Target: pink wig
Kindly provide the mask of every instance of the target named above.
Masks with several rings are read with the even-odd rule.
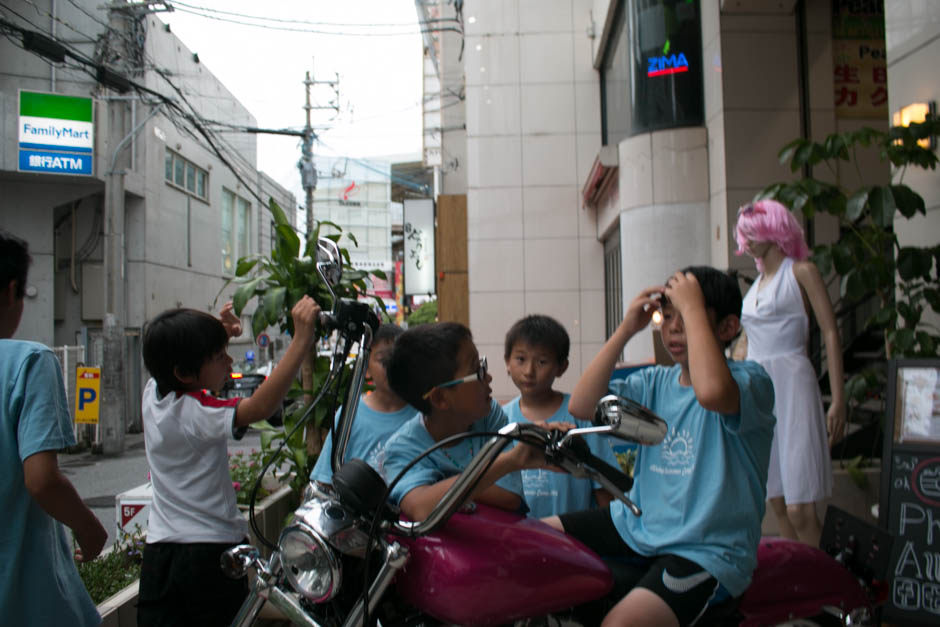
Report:
[[[742,206],[738,211],[738,217],[735,229],[735,238],[738,246],[737,255],[745,254],[748,240],[755,242],[768,242],[777,245],[787,257],[797,260],[805,260],[809,255],[809,250],[804,238],[803,230],[797,220],[785,205],[773,200],[766,199]],[[758,270],[763,271],[761,259],[755,259]]]

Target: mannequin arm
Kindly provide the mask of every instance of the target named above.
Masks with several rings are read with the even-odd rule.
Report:
[[[834,312],[824,283],[818,269],[811,261],[794,262],[793,269],[794,275],[807,296],[815,318],[820,327],[826,348],[828,373],[832,395],[832,401],[827,416],[827,424],[830,446],[842,437],[845,425],[846,408],[844,393],[844,378],[841,343]]]

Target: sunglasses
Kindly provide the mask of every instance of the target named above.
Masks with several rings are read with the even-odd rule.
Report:
[[[749,203],[740,207],[739,208],[737,214],[739,217],[743,215],[752,214],[750,213],[759,214],[765,214],[765,209],[756,206],[752,203]]]
[[[463,383],[476,381],[485,382],[488,370],[487,367],[487,360],[485,356],[481,356],[479,362],[476,372],[470,374],[463,377],[439,384],[433,387],[421,397],[426,400],[432,394],[435,389],[440,389],[455,386]]]

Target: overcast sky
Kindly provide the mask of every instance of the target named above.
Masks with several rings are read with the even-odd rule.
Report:
[[[318,131],[322,141],[314,145],[315,154],[369,157],[410,154],[418,158],[421,148],[421,102],[422,43],[413,0],[263,0],[188,0],[174,3],[175,11],[157,14],[216,77],[248,108],[262,128],[302,128],[305,123],[305,71],[317,80],[334,80],[339,73],[340,112],[313,111],[313,126],[329,126]],[[299,138],[259,135],[259,168],[293,192],[301,203],[304,197],[296,164],[301,155]],[[316,86],[313,91],[312,105],[326,105],[334,97],[328,86]]]

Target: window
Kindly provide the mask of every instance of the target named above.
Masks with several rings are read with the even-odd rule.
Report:
[[[684,0],[622,0],[615,10],[614,23],[601,71],[602,140],[605,145],[614,145],[626,137],[662,129],[702,125],[704,121],[704,96],[702,80],[703,62],[699,2]]]
[[[226,275],[234,274],[238,259],[251,254],[251,204],[245,199],[226,189],[222,189],[221,236],[222,272]]]
[[[168,149],[165,155],[165,179],[168,184],[204,201],[208,201],[207,182],[208,172],[174,152]]]

